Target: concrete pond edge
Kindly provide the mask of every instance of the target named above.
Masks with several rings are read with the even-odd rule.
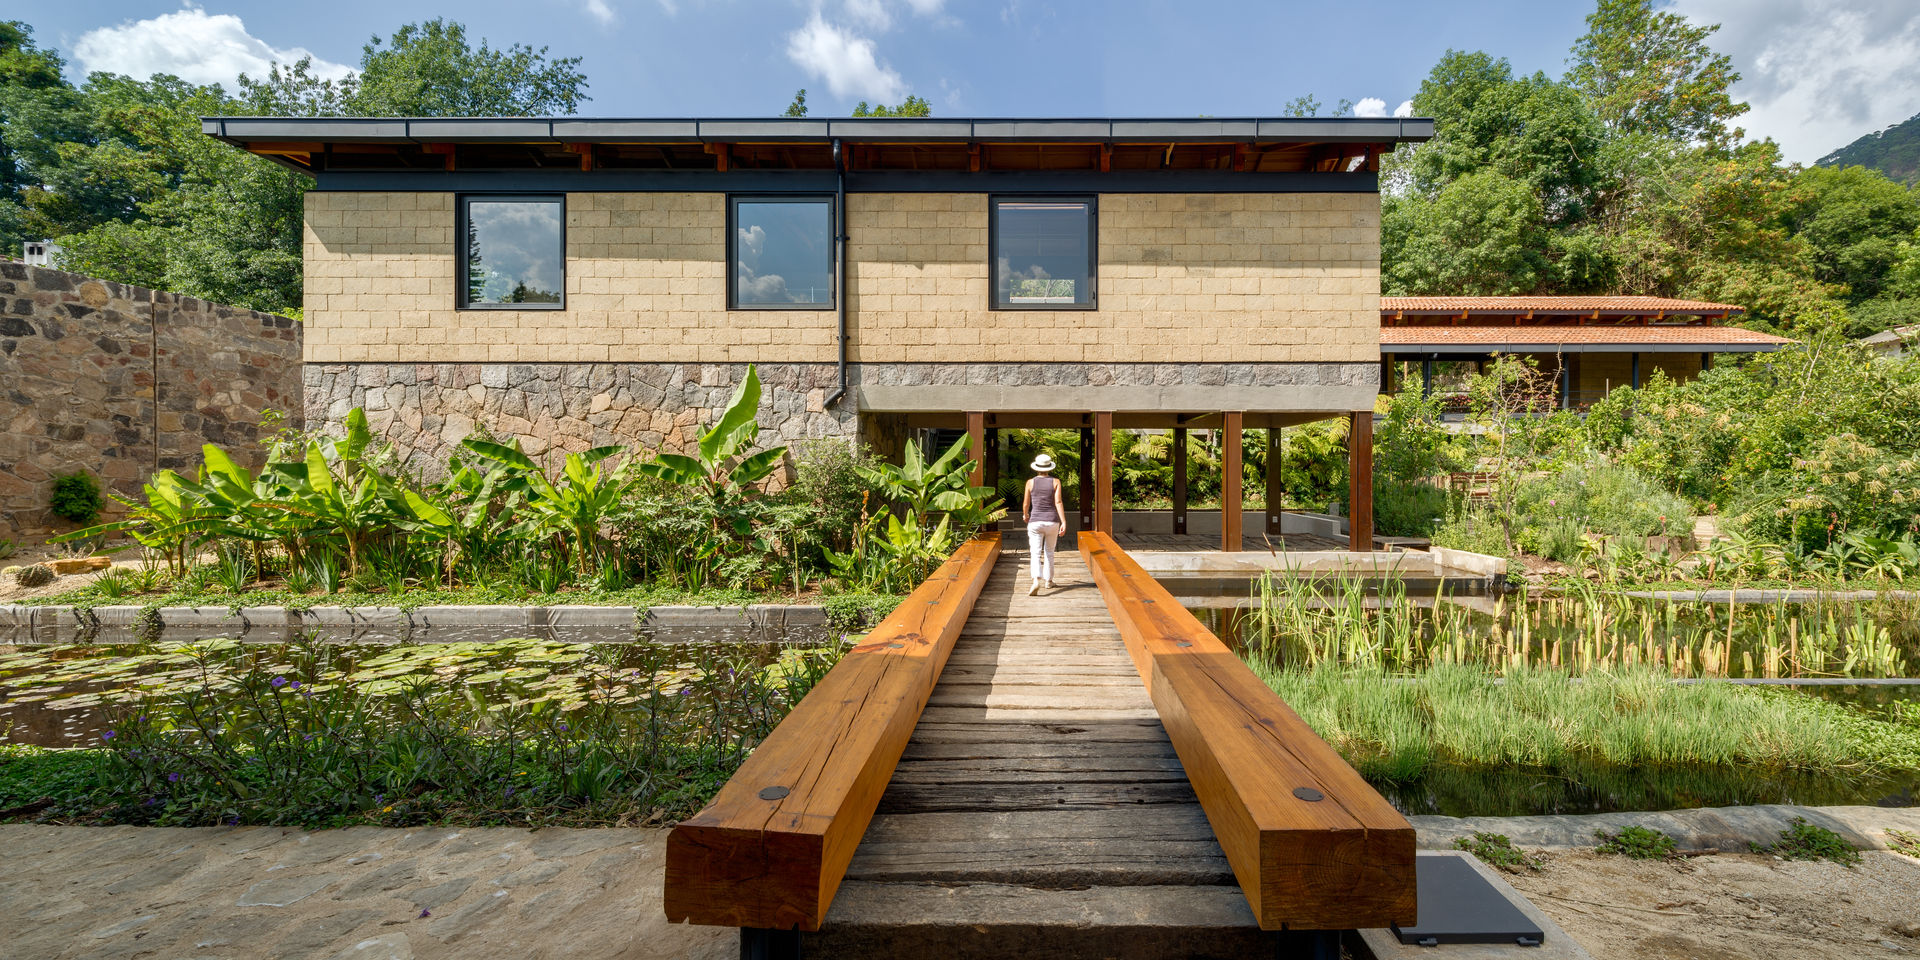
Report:
[[[1417,832],[1420,848],[1430,850],[1453,849],[1454,841],[1481,832],[1506,835],[1517,848],[1556,851],[1597,847],[1596,831],[1615,833],[1631,825],[1660,831],[1673,838],[1680,854],[1741,853],[1777,842],[1795,818],[1832,830],[1856,850],[1888,850],[1886,830],[1897,829],[1920,834],[1920,807],[1810,806],[1771,804],[1652,812],[1494,817],[1409,816]]]
[[[315,629],[406,636],[439,628],[476,628],[494,631],[526,630],[530,636],[568,629],[630,630],[635,640],[678,631],[719,631],[739,639],[762,639],[789,642],[826,642],[830,634],[824,607],[792,604],[752,604],[741,606],[455,605],[403,607],[167,606],[104,605],[86,608],[63,605],[0,605],[0,642],[43,644],[93,641],[104,635],[119,637],[136,631],[143,616],[158,618],[147,629],[181,630],[240,636],[251,634],[289,635]]]

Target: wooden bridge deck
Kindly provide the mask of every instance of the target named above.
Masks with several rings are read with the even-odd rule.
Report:
[[[1081,955],[1089,934],[1109,948],[1121,940],[1164,936],[1213,955],[1236,955],[1264,940],[1086,566],[1075,553],[1057,555],[1056,590],[1028,597],[1025,553],[1007,552],[994,570],[935,688],[819,933],[806,935],[807,955],[885,956],[940,931],[943,956],[975,955],[962,940],[979,939],[978,956],[1002,956],[1007,944],[985,942],[1012,925],[1020,927],[1021,949],[1037,956]],[[1080,943],[1055,942],[1070,932]]]
[[[1412,921],[1412,829],[1269,690],[1109,538],[1096,537],[1080,551],[1058,555],[1055,590],[1028,597],[1026,556],[988,541],[971,542],[868,637],[749,759],[707,810],[676,828],[668,849],[666,910],[672,919],[743,927],[743,956],[873,958],[937,953],[941,960],[999,957],[1095,958],[1331,956],[1331,931]]]

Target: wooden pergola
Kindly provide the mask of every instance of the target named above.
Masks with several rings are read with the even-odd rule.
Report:
[[[1188,532],[1190,485],[1186,434],[1192,429],[1218,429],[1222,435],[1221,551],[1242,550],[1243,434],[1247,428],[1267,429],[1265,533],[1281,536],[1284,489],[1281,473],[1283,428],[1328,418],[1328,414],[1225,411],[1182,413],[1093,411],[1081,414],[968,411],[963,416],[973,462],[972,484],[991,487],[997,484],[999,429],[1077,429],[1079,433],[1079,490],[1091,492],[1079,499],[1079,530],[1113,533],[1114,467],[1112,439],[1116,426],[1133,429],[1169,429],[1173,448],[1172,533],[1182,536]],[[1372,410],[1347,412],[1349,472],[1349,549],[1356,552],[1373,551]],[[914,418],[915,425],[946,426],[952,421],[935,422]]]

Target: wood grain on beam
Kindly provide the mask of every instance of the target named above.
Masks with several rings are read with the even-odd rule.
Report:
[[[1001,537],[996,533],[970,540],[828,672],[748,758],[704,810],[674,827],[668,838],[663,903],[668,920],[722,926],[817,931],[960,632],[998,556]]]
[[[1406,925],[1416,920],[1415,835],[1412,826],[1231,651],[1104,533],[1082,534],[1079,547],[1239,884],[1262,929],[1330,930]]]

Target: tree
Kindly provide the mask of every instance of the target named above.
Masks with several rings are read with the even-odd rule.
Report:
[[[1714,52],[1707,42],[1720,26],[1696,26],[1679,14],[1655,11],[1653,0],[1599,0],[1596,10],[1586,18],[1589,30],[1573,46],[1568,82],[1585,97],[1601,120],[1617,132],[1647,134],[1680,142],[1729,146],[1741,133],[1727,124],[1749,110],[1746,104],[1732,100],[1729,89],[1740,78],[1727,55]]]
[[[881,104],[871,106],[864,100],[860,101],[851,115],[858,118],[894,118],[927,117],[932,116],[929,102],[923,98],[910,94],[900,105],[891,107]]]
[[[1560,226],[1578,221],[1590,214],[1602,179],[1596,162],[1606,135],[1603,127],[1575,92],[1541,74],[1514,78],[1509,62],[1481,52],[1448,51],[1435,66],[1412,101],[1415,115],[1436,117],[1436,136],[1431,142],[1397,151],[1393,158],[1415,190],[1432,196],[1456,178],[1487,169],[1527,184],[1540,201],[1543,217]]]
[[[1295,98],[1282,108],[1280,115],[1284,117],[1298,117],[1305,118],[1318,116],[1322,104],[1312,93]],[[1343,117],[1351,114],[1353,107],[1353,101],[1342,98],[1329,116],[1336,117]]]
[[[404,25],[385,41],[375,35],[363,49],[358,78],[344,99],[351,114],[363,116],[524,116],[571,115],[586,99],[587,78],[578,69],[581,57],[548,59],[546,46],[536,50],[517,43],[503,52],[492,49],[483,38],[477,49],[468,44],[464,25],[437,18],[421,23]]]
[[[808,111],[806,99],[806,90],[802,88],[796,92],[792,101],[786,109],[783,115],[787,117],[797,118],[806,116]]]
[[[473,47],[460,24],[437,20],[400,27],[387,42],[376,37],[363,51],[360,73],[339,82],[315,77],[309,60],[274,65],[263,78],[240,77],[233,96],[217,85],[197,86],[166,76],[138,79],[96,72],[81,89],[44,85],[45,71],[25,70],[43,84],[32,95],[6,83],[10,53],[25,49],[24,30],[0,31],[0,60],[0,108],[6,121],[0,142],[17,152],[27,185],[0,197],[0,234],[55,237],[65,250],[62,265],[80,272],[268,311],[295,312],[301,304],[303,195],[312,185],[306,176],[201,135],[198,117],[205,115],[522,115],[570,112],[586,99],[578,58],[549,58],[545,49]]]
[[[1548,283],[1554,270],[1546,254],[1549,244],[1538,199],[1525,183],[1490,169],[1465,175],[1447,184],[1435,197],[1389,198],[1384,209],[1382,228],[1383,289],[1393,294],[1508,295],[1532,291]]]
[[[1888,179],[1884,174],[1858,166],[1841,169],[1814,167],[1797,174],[1785,218],[1790,230],[1807,243],[1817,280],[1846,287],[1845,299],[1850,306],[1886,294],[1893,273],[1902,260],[1904,243],[1910,242],[1920,225],[1920,203],[1912,189]]]

